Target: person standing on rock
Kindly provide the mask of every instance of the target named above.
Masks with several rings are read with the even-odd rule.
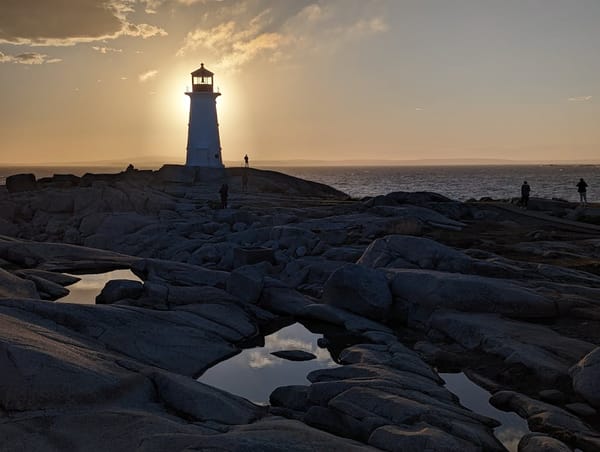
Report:
[[[248,168],[249,166],[249,158],[247,154],[244,157],[245,167]]]
[[[527,181],[524,181],[523,185],[521,187],[521,197],[520,204],[523,208],[527,208],[531,188],[530,187]]]
[[[228,186],[225,182],[219,190],[221,202],[221,208],[223,209],[227,208],[228,194]]]
[[[579,195],[580,195],[580,204],[585,207],[587,206],[587,196],[586,198],[587,192],[587,188],[588,184],[585,182],[583,178],[580,178],[580,180],[576,186],[577,186]]]

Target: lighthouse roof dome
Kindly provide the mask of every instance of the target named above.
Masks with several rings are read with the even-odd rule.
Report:
[[[201,67],[198,69],[192,72],[191,75],[195,77],[209,77],[214,75],[212,72],[205,68],[203,63],[201,63]]]

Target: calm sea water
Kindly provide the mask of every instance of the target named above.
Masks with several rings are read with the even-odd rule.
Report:
[[[279,170],[298,177],[328,184],[354,197],[373,196],[396,191],[431,191],[459,200],[484,197],[505,198],[520,196],[520,185],[526,180],[532,188],[531,197],[558,198],[574,201],[579,200],[575,184],[583,177],[588,184],[588,202],[600,198],[600,165],[574,165],[570,166],[540,165],[538,166],[479,166],[359,167],[283,168]]]
[[[575,185],[582,176],[588,184],[588,201],[600,200],[600,165],[526,165],[522,166],[472,166],[370,167],[283,167],[271,168],[302,178],[330,185],[354,197],[373,196],[396,191],[429,191],[436,192],[457,200],[463,200],[488,196],[494,198],[506,198],[520,196],[520,186],[526,179],[532,188],[531,196],[579,201]],[[56,173],[81,175],[87,172],[116,172],[124,170],[124,167],[2,167],[0,171],[0,184],[3,184],[6,176],[23,172],[32,172],[38,177],[48,176]]]

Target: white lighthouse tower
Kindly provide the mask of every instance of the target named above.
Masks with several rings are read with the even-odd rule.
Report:
[[[216,98],[221,94],[213,91],[213,73],[205,68],[202,62],[200,68],[191,73],[192,77],[192,91],[184,93],[190,97],[190,111],[189,115],[186,166],[223,168],[216,107]]]

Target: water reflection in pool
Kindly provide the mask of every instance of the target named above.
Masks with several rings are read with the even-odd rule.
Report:
[[[511,452],[516,452],[518,448],[518,444],[521,438],[530,431],[525,420],[513,412],[505,412],[497,409],[490,404],[489,401],[491,394],[468,379],[466,375],[462,373],[440,373],[440,375],[446,383],[446,388],[458,396],[462,405],[479,414],[498,420],[502,424],[494,429],[494,434],[503,445]]]
[[[105,285],[109,280],[122,279],[141,281],[130,269],[116,270],[104,273],[94,274],[71,275],[81,278],[81,280],[67,287],[70,292],[67,296],[61,298],[57,301],[62,302],[82,304],[95,304],[96,297],[101,291]]]
[[[272,391],[280,386],[293,385],[305,385],[309,383],[305,376],[313,370],[337,366],[326,349],[322,349],[317,346],[317,341],[320,335],[311,332],[298,322],[265,337],[265,347],[258,347],[244,350],[239,354],[214,366],[206,371],[198,380],[202,382],[240,396],[259,404],[267,404]],[[310,361],[290,361],[276,357],[269,353],[276,351],[293,349],[302,350],[313,353],[318,358]]]

